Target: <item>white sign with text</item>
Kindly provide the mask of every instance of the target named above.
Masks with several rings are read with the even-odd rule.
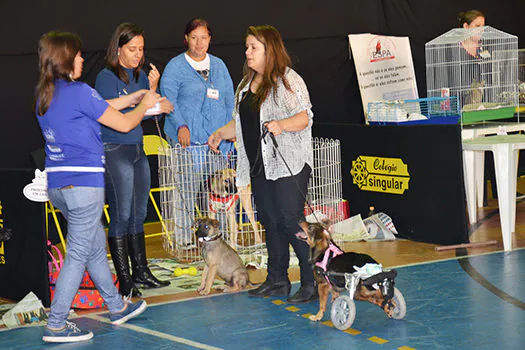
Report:
[[[355,64],[365,117],[367,121],[368,103],[377,101],[388,100],[394,100],[417,99],[418,95],[412,58],[410,44],[408,37],[400,37],[384,36],[372,34],[354,34],[348,35],[351,52]]]

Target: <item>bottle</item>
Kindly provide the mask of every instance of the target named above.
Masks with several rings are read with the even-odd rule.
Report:
[[[370,206],[369,209],[368,217],[371,217],[377,213],[374,206]]]

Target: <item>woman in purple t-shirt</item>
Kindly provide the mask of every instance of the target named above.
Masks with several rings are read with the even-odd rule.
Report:
[[[100,136],[100,123],[123,132],[131,130],[141,121],[146,110],[162,99],[154,92],[139,91],[119,99],[104,101],[97,92],[84,83],[74,82],[82,73],[83,59],[81,55],[81,42],[78,36],[65,32],[48,32],[41,37],[38,50],[40,75],[35,95],[35,112],[46,143],[46,170],[48,174],[48,195],[54,206],[61,210],[68,223],[67,254],[57,281],[48,322],[43,334],[43,340],[47,342],[76,342],[93,338],[93,332],[81,330],[73,323],[67,321],[70,308],[86,268],[109,308],[111,324],[119,325],[143,312],[146,308],[146,302],[132,303],[120,296],[113,282],[107,261],[105,233],[100,220],[104,204],[104,165],[103,148]],[[117,109],[138,103],[138,107],[124,116]]]

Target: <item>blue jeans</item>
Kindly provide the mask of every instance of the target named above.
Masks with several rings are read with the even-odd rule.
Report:
[[[54,206],[61,210],[68,223],[67,248],[67,253],[56,284],[55,294],[51,306],[51,311],[48,321],[48,327],[55,329],[64,327],[71,305],[86,269],[100,294],[104,299],[108,308],[112,313],[120,311],[124,307],[124,303],[113,282],[106,255],[106,238],[101,219],[104,203],[104,189],[96,187],[75,187],[65,189],[53,188],[48,190],[49,197]]]
[[[106,196],[109,206],[110,223],[108,233],[108,237],[121,237],[128,234],[136,234],[144,231],[144,224],[147,214],[147,208],[150,188],[151,186],[151,176],[148,160],[143,150],[143,144],[112,144],[106,143],[104,146],[106,161],[105,181],[106,185]]]

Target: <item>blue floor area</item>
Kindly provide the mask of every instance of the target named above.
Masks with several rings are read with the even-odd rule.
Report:
[[[141,316],[122,326],[113,326],[95,319],[104,315],[85,317],[74,320],[78,325],[95,333],[94,339],[85,343],[52,345],[41,342],[42,328],[32,327],[0,332],[0,349],[36,349],[53,347],[68,349],[217,349],[342,349],[520,349],[524,338],[521,332],[525,323],[525,290],[521,279],[525,265],[525,250],[512,251],[399,268],[395,286],[404,294],[407,305],[407,316],[402,320],[388,319],[381,309],[367,302],[356,301],[357,315],[352,328],[345,332],[337,330],[328,324],[310,322],[304,315],[317,312],[318,303],[298,305],[287,304],[284,298],[252,298],[245,292],[150,306]],[[329,321],[328,311],[323,321]]]

